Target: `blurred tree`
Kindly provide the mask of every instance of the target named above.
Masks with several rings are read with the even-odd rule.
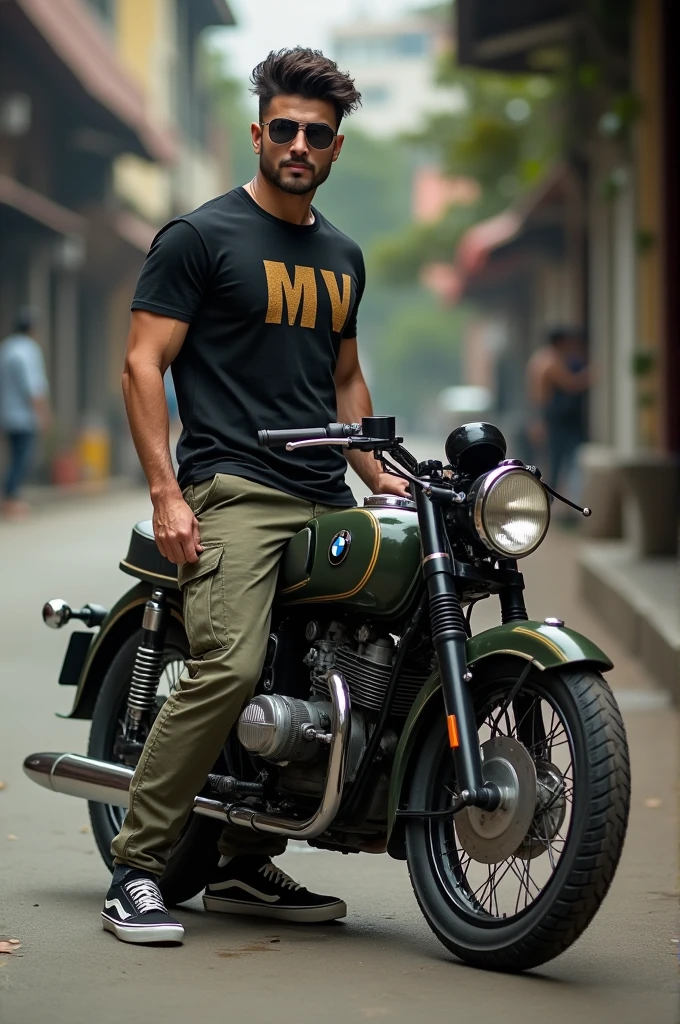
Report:
[[[215,113],[218,119],[225,127],[227,132],[230,161],[230,178],[233,185],[241,184],[251,179],[257,167],[250,139],[250,125],[253,119],[253,110],[248,106],[245,95],[244,84],[231,73],[225,52],[208,36],[204,46],[204,53],[203,57],[206,77],[209,84]]]
[[[381,234],[402,228],[408,224],[411,218],[412,157],[403,143],[373,139],[353,127],[350,121],[344,130],[347,137],[338,161],[334,166],[328,187],[323,187],[315,197],[315,205],[341,230],[365,247]]]
[[[481,185],[479,201],[469,206],[452,206],[436,225],[410,225],[406,230],[378,240],[371,253],[373,266],[379,279],[403,281],[414,280],[424,263],[439,260],[450,260],[462,235],[471,225],[502,210],[539,182],[561,151],[562,143],[560,108],[556,101],[561,89],[561,80],[540,75],[506,75],[482,70],[458,68],[453,54],[446,54],[440,63],[439,82],[456,88],[464,99],[464,110],[455,114],[441,113],[431,116],[421,132],[408,140],[426,156],[436,161],[444,174],[469,176]]]
[[[460,353],[463,330],[469,314],[467,308],[442,309],[424,289],[412,289],[395,292],[391,310],[384,318],[383,327],[371,351],[371,388],[376,410],[399,416],[399,430],[416,430],[429,419],[428,413],[437,395],[445,387],[461,380]]]

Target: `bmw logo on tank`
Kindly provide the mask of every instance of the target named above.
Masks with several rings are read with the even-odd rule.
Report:
[[[344,561],[348,554],[352,539],[351,534],[348,530],[343,530],[336,534],[331,542],[329,549],[329,562],[333,565],[339,565]]]

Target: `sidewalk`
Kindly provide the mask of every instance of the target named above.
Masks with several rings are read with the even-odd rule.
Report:
[[[567,626],[584,634],[600,646],[611,659],[615,666],[608,678],[624,711],[655,711],[671,707],[671,696],[668,690],[660,686],[655,676],[654,667],[646,659],[631,652],[625,633],[607,621],[599,604],[594,607],[585,601],[581,589],[580,565],[585,546],[576,534],[568,533],[553,525],[546,540],[536,553],[519,563],[526,580],[525,598],[529,617],[541,620],[549,616],[561,617]],[[496,624],[498,620],[497,604],[491,599],[481,603],[473,613],[473,627],[475,631]]]
[[[667,689],[676,703],[680,705],[680,562],[672,556],[639,558],[625,541],[602,541],[585,544],[579,555],[580,590],[584,598],[628,650],[643,662],[660,685]]]

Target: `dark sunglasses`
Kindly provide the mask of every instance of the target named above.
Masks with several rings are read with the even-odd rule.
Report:
[[[300,129],[304,130],[308,144],[313,148],[319,150],[327,149],[332,143],[337,134],[331,127],[324,123],[299,123],[289,118],[276,118],[268,122],[261,122],[262,127],[268,126],[271,141],[276,144],[283,144],[290,143],[296,136]]]

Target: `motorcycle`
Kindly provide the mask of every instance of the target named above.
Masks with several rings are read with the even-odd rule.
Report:
[[[373,453],[386,471],[409,480],[411,498],[374,494],[362,506],[320,515],[289,541],[282,560],[268,647],[260,681],[192,808],[160,884],[169,906],[197,896],[217,863],[216,838],[225,822],[240,828],[283,835],[327,851],[381,853],[406,861],[415,896],[431,929],[448,950],[469,965],[518,972],[542,964],[570,947],[588,926],[608,891],[621,855],[629,812],[630,778],[627,742],[620,711],[603,675],[613,664],[596,645],[555,618],[528,619],[518,561],[538,548],[549,529],[551,498],[563,498],[545,484],[538,469],[506,457],[506,441],[494,425],[474,422],[454,429],[445,443],[448,466],[433,460],[418,463],[397,435],[393,416],[321,428],[259,431],[260,444],[295,450],[321,444]],[[94,836],[105,863],[111,868],[110,842],[121,826],[130,780],[153,720],[178,679],[188,652],[176,568],[157,551],[150,522],[136,524],[122,570],[139,581],[110,611],[91,604],[74,611],[62,600],[49,601],[42,610],[45,623],[56,628],[76,619],[99,631],[72,633],[59,682],[77,687],[71,717],[93,720],[87,755],[39,753],[25,759],[25,773],[40,786],[88,799]],[[470,619],[476,603],[492,596],[500,603],[500,624],[475,634]]]

